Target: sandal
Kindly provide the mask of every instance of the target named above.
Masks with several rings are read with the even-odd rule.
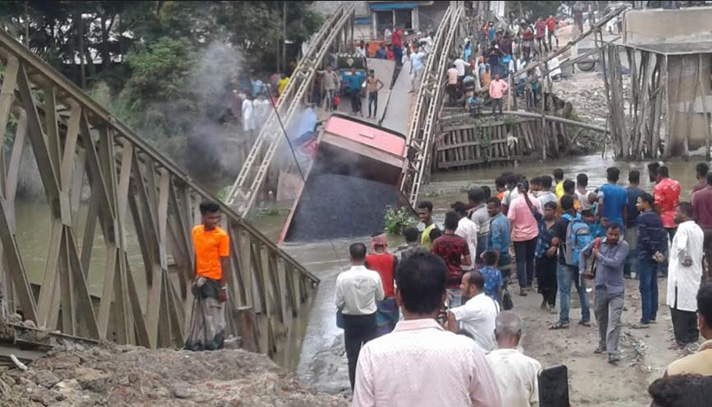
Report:
[[[578,324],[586,327],[591,327],[591,323],[588,321],[584,321],[582,320],[581,322],[580,320]]]
[[[568,329],[569,328],[569,324],[567,323],[557,322],[549,327],[549,329],[554,330],[564,329]]]

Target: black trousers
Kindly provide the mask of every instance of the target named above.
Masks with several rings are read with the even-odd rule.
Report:
[[[675,340],[680,347],[683,347],[689,344],[696,343],[699,338],[699,332],[697,324],[697,315],[695,312],[679,310],[673,307],[670,307],[671,313]]]
[[[538,291],[546,302],[553,308],[556,304],[556,299],[558,287],[556,274],[557,264],[557,257],[550,258],[545,255],[541,258],[536,259],[536,273],[538,281]]]
[[[527,241],[518,242],[514,241],[514,245],[516,257],[517,275],[519,284],[521,288],[527,288],[531,287],[534,276],[534,261],[537,238],[534,238]]]
[[[502,102],[502,98],[497,99],[493,98],[492,101],[492,115],[493,113],[493,116],[498,108],[499,114],[500,115],[502,115],[502,106],[503,106]]]
[[[361,315],[357,316],[351,315],[343,315],[344,327],[344,336],[346,353],[348,361],[349,377],[352,390],[355,384],[355,375],[358,357],[360,352],[361,346],[376,337],[377,328],[376,319],[376,313],[369,315]]]
[[[351,90],[350,94],[350,98],[352,110],[354,114],[356,113],[360,113],[361,111],[361,102],[360,91],[358,90]]]
[[[454,107],[457,103],[457,97],[458,89],[456,84],[448,84],[447,87],[447,91],[449,98],[449,105]]]

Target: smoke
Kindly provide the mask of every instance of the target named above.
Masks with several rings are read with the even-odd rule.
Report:
[[[231,93],[237,84],[243,65],[243,57],[237,49],[224,41],[215,41],[208,45],[199,55],[197,65],[187,82],[189,93],[194,96],[196,114],[186,126],[188,135],[185,162],[189,172],[199,178],[213,181],[221,177],[226,171],[230,176],[234,171],[236,158],[240,157],[247,141],[238,124],[227,125],[226,120],[229,115]]]

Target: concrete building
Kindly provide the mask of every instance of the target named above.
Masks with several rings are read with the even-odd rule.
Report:
[[[392,30],[394,26],[401,28],[409,34],[414,33],[435,31],[439,22],[450,4],[456,2],[446,1],[355,1],[354,38],[366,40],[383,39],[386,28]],[[326,15],[331,14],[339,6],[340,2],[332,2],[322,1],[311,4],[313,9]]]
[[[666,144],[665,156],[675,156],[696,150],[703,146],[710,135],[710,113],[712,109],[712,91],[710,85],[710,75],[712,71],[712,7],[695,7],[683,9],[670,10],[658,9],[630,10],[625,14],[623,22],[623,46],[639,55],[647,53],[664,57],[663,67],[666,71],[663,75],[665,89],[669,90],[663,102],[666,106],[663,127],[670,136],[670,143]]]

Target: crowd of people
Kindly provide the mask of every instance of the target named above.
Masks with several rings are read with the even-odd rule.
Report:
[[[672,390],[707,383],[692,375],[712,376],[712,286],[704,284],[712,274],[708,259],[712,250],[712,173],[706,163],[697,164],[697,183],[688,199],[681,200],[681,183],[671,178],[668,167],[653,162],[646,168],[655,188],[647,192],[640,187],[640,171],[630,170],[626,187],[619,185],[620,171],[616,166],[606,169],[607,183],[591,190],[586,173],[567,180],[562,169],[530,179],[507,171],[495,180],[495,190],[485,186],[470,189],[466,202],[454,202],[440,226],[433,219],[433,203],[424,200],[417,205],[420,226],[404,229],[405,244],[390,254],[385,233],[372,236],[370,250],[361,242],[350,246],[352,269],[339,274],[336,283],[336,305],[344,332],[354,406],[446,405],[537,406],[539,362],[522,354],[518,345],[523,331],[522,319],[512,311],[516,303],[510,291],[516,277],[519,296],[527,296],[536,289],[542,295],[541,310],[559,315],[548,328],[555,330],[570,328],[570,286],[575,286],[581,307],[578,325],[591,327],[591,291],[599,341],[592,352],[605,355],[613,366],[621,361],[619,342],[627,279],[638,279],[641,314],[635,328],[644,328],[658,321],[658,278],[667,277],[666,302],[671,314],[674,341],[669,348],[690,355],[669,365],[665,376],[686,375],[684,379],[653,383],[648,392],[662,406]],[[695,355],[700,333],[707,340]]]
[[[266,122],[280,94],[285,90],[290,78],[286,75],[273,74],[266,83],[258,78],[250,78],[245,75],[241,76],[230,93],[227,114],[230,120],[233,120],[241,124],[244,135],[256,135]]]
[[[558,48],[559,40],[556,32],[560,23],[551,14],[548,18],[540,17],[533,22],[525,20],[518,21],[514,27],[497,28],[492,21],[486,22],[477,31],[474,46],[469,38],[465,38],[461,51],[453,60],[448,71],[447,91],[450,106],[463,105],[475,116],[480,113],[484,100],[478,91],[487,89],[493,114],[502,112],[502,99],[509,90],[509,76],[531,65],[536,67],[512,77],[512,85],[515,97],[525,97],[527,109],[538,107],[543,95],[550,93],[551,81],[558,80],[561,74],[558,57],[554,55],[543,65],[543,58],[549,56]]]

